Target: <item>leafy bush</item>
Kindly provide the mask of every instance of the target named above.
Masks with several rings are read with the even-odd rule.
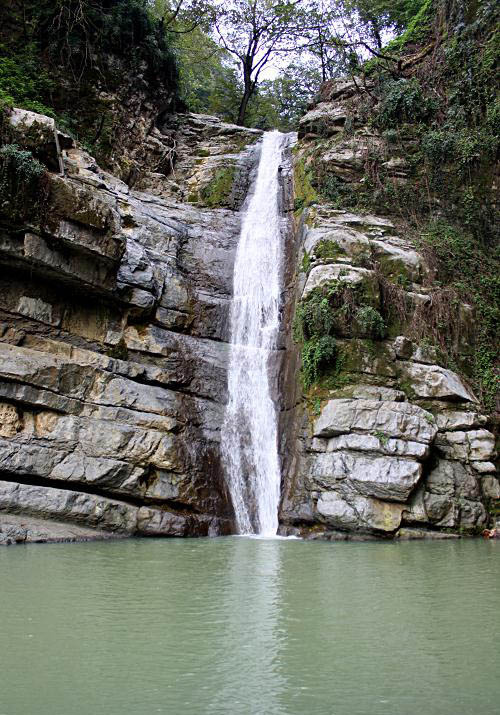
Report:
[[[23,150],[14,144],[3,146],[0,150],[0,193],[2,200],[0,207],[9,217],[14,219],[31,218],[30,214],[43,205],[46,186],[44,182],[45,174],[45,167],[28,151]]]
[[[335,338],[329,335],[325,335],[320,337],[314,337],[306,342],[303,346],[302,354],[303,383],[306,390],[319,379],[321,372],[321,368],[333,362],[337,354],[337,347]]]
[[[436,108],[436,101],[425,96],[419,82],[416,78],[408,79],[388,80],[381,85],[381,98],[377,113],[373,122],[382,129],[389,129],[403,123],[417,123],[427,120],[434,112]]]
[[[363,334],[364,335],[372,339],[384,339],[386,332],[386,327],[383,319],[381,315],[377,310],[370,306],[361,306],[356,314],[356,320]]]
[[[8,56],[8,48],[0,43],[0,102],[10,107],[16,105],[24,108],[53,116],[52,110],[41,101],[41,97],[49,95],[53,88],[54,84],[47,71],[43,69],[37,56],[37,46],[29,42],[23,49],[14,56]]]
[[[311,340],[311,338],[318,337],[330,334],[334,324],[334,316],[329,303],[328,297],[319,291],[312,291],[307,298],[299,303],[296,311],[293,328],[294,339],[298,342]]]
[[[457,169],[461,178],[465,177],[471,170],[481,162],[494,160],[498,151],[499,139],[495,134],[482,130],[463,128],[457,131],[452,131],[448,128],[437,130],[431,130],[423,135],[421,143],[421,151],[424,159],[428,161],[435,169],[440,169],[444,164],[453,162],[455,170]]]

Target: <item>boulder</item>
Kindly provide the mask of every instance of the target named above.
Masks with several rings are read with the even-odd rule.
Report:
[[[402,375],[404,379],[409,381],[414,392],[417,398],[434,399],[464,402],[477,402],[477,400],[470,390],[465,386],[459,376],[450,370],[441,367],[436,365],[427,365],[401,361]]]
[[[484,429],[477,430],[444,432],[439,432],[436,440],[436,444],[440,453],[448,459],[457,460],[465,462],[472,461],[481,461],[488,462],[495,454],[495,439],[492,433]]]
[[[343,128],[348,115],[346,109],[338,105],[332,104],[329,102],[320,102],[316,107],[305,114],[299,121],[299,138],[303,137],[307,134],[321,135],[322,136],[334,134],[341,132]]]
[[[422,468],[419,463],[411,459],[405,459],[397,457],[389,457],[371,456],[351,451],[318,453],[309,458],[308,476],[311,482],[319,488],[324,487],[334,487],[338,481],[345,480],[357,493],[391,501],[406,501],[421,477]]]
[[[382,432],[383,437],[414,441],[428,444],[432,442],[437,432],[437,428],[432,415],[416,405],[404,402],[396,402],[373,400],[344,400],[329,400],[322,409],[321,414],[314,424],[313,433],[315,437],[331,437],[353,431],[367,433]]]
[[[335,491],[322,492],[317,503],[317,510],[322,521],[335,528],[350,530],[372,530],[382,532],[393,532],[399,527],[404,506],[403,504],[390,503],[358,495],[350,496],[343,495]]]
[[[340,263],[319,265],[312,269],[307,279],[302,296],[304,298],[315,288],[331,281],[337,281],[339,280],[356,285],[359,284],[363,285],[367,297],[373,305],[377,306],[379,301],[378,290],[378,284],[374,272],[364,268],[358,268]]]

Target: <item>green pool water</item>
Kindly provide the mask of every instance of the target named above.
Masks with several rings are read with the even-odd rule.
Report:
[[[0,549],[0,715],[141,715],[161,713],[172,715],[465,715],[500,714],[500,541],[469,540],[422,543],[329,543],[230,537],[198,540],[136,540],[82,544],[17,546]]]

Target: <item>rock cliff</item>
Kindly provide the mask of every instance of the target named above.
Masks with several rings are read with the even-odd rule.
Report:
[[[302,352],[302,374],[296,391],[295,444],[289,434],[287,445],[289,470],[285,481],[281,517],[281,532],[327,538],[377,537],[408,538],[479,532],[490,522],[489,509],[500,496],[494,465],[495,440],[470,382],[451,367],[428,324],[433,319],[438,333],[451,335],[457,352],[470,350],[475,317],[471,305],[454,303],[454,320],[440,306],[441,293],[431,279],[431,267],[411,237],[408,224],[389,209],[382,215],[342,210],[341,206],[361,192],[375,154],[387,181],[404,186],[409,168],[404,149],[394,147],[362,117],[362,91],[351,82],[329,82],[324,86],[320,102],[302,118],[294,160],[299,250],[294,334]]]
[[[0,248],[2,287],[0,299],[0,543],[128,536],[217,535],[233,531],[233,514],[220,461],[219,440],[227,394],[228,332],[234,255],[240,227],[240,208],[247,194],[258,155],[260,132],[221,123],[217,118],[187,114],[158,119],[155,129],[114,159],[121,179],[106,172],[72,139],[59,131],[51,118],[17,109],[2,118]],[[445,297],[433,289],[434,270],[399,215],[347,209],[347,197],[364,192],[368,163],[376,150],[383,153],[382,171],[397,186],[404,186],[409,172],[405,150],[393,148],[357,111],[357,89],[348,82],[331,82],[324,87],[320,102],[303,118],[293,156],[296,230],[287,237],[283,284],[283,325],[272,369],[280,417],[282,472],[281,533],[317,538],[416,538],[480,532],[491,520],[490,509],[500,496],[494,465],[495,441],[487,415],[468,376],[444,356],[434,336],[446,333],[458,352],[471,350],[475,316],[471,305],[453,300],[454,322],[446,323]],[[292,162],[289,157],[282,166],[283,209],[290,210]],[[132,174],[122,171],[123,157],[134,166]]]
[[[226,396],[228,320],[234,256],[240,221],[239,212],[258,152],[253,145],[261,132],[222,124],[216,118],[186,115],[177,120],[178,130],[169,135],[176,144],[179,161],[168,177],[157,170],[145,172],[142,183],[155,193],[139,192],[103,170],[75,142],[55,129],[53,119],[16,109],[4,121],[0,255],[2,286],[0,305],[0,541],[68,539],[106,535],[212,535],[230,532],[232,512],[220,466],[219,433]],[[58,173],[57,143],[62,153],[65,175]]]

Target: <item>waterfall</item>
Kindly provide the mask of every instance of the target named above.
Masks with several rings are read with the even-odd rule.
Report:
[[[221,449],[236,519],[237,531],[242,534],[256,533],[269,536],[275,535],[278,527],[278,509],[280,494],[280,467],[278,451],[277,417],[270,386],[269,361],[272,352],[275,348],[279,324],[281,261],[281,239],[282,235],[278,196],[279,191],[278,170],[287,136],[275,131],[264,134],[254,191],[243,216],[234,269],[234,297],[231,312],[231,348],[228,378],[228,401],[221,437]]]

